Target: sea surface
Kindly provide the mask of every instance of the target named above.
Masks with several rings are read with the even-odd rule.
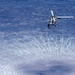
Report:
[[[49,11],[53,10],[56,15],[61,16],[73,16],[75,17],[75,0],[36,0],[0,0],[0,75],[75,75],[75,18],[70,19],[58,19],[56,23],[56,27],[54,26],[52,26],[49,30],[47,26],[49,20],[51,16],[51,12]]]

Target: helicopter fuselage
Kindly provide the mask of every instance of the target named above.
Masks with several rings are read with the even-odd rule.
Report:
[[[55,24],[56,20],[57,20],[56,16],[52,16],[50,19],[49,24],[51,25]]]

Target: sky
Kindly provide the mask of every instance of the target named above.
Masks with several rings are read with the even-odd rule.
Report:
[[[52,10],[56,13],[57,11],[57,15],[62,16],[75,16],[75,1],[73,0],[56,0],[58,1],[52,0],[0,0],[0,75],[75,75],[75,18],[71,19],[63,19],[57,20],[56,25],[56,27],[52,26],[51,29],[48,29],[47,25],[49,20],[51,16],[50,10]]]

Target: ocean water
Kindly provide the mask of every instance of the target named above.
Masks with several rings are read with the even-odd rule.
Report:
[[[68,1],[62,0],[54,1],[50,0],[44,1],[46,0],[31,0],[33,1],[27,0],[12,0],[14,1],[6,0],[0,0],[0,75],[75,75],[75,21],[74,23],[75,19],[65,19],[57,20],[56,25],[56,27],[52,26],[49,30],[47,26],[48,22],[48,21],[51,15],[50,10],[54,10],[54,12],[57,12],[57,15],[66,15],[75,16],[75,1],[73,0],[66,0]]]

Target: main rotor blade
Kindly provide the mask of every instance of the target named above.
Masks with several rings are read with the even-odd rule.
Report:
[[[74,18],[74,16],[57,16],[56,15],[57,19],[66,18]]]
[[[54,16],[53,10],[51,10],[51,15]]]

